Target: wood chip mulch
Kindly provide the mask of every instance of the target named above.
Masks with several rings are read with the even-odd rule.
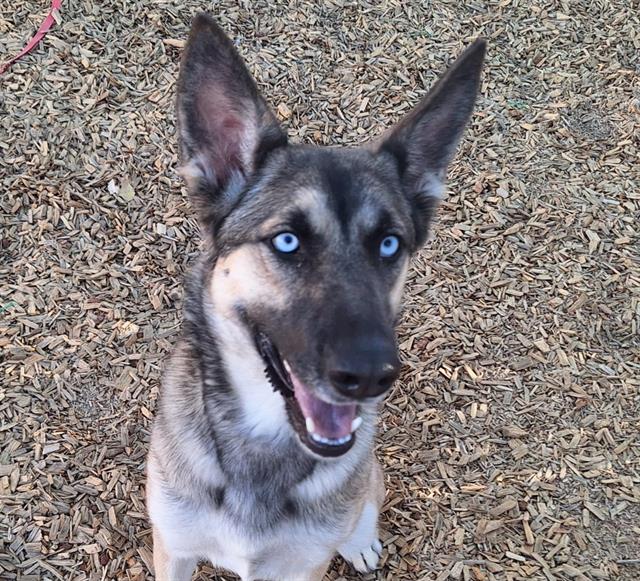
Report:
[[[150,580],[151,539],[144,508],[144,461],[161,369],[180,325],[183,274],[198,250],[198,235],[176,167],[173,101],[179,55],[193,13],[208,8],[231,34],[294,140],[355,145],[377,135],[415,104],[450,59],[479,34],[489,38],[488,62],[477,111],[450,173],[449,193],[432,241],[413,263],[400,332],[406,371],[384,409],[378,449],[388,490],[383,519],[384,567],[368,580],[637,580],[640,576],[640,122],[640,11],[633,0],[444,2],[364,1],[285,2],[91,1],[63,2],[59,22],[38,47],[0,79],[0,576],[1,580]],[[0,61],[18,52],[40,24],[49,2],[17,0],[0,5]],[[359,579],[338,558],[329,579]],[[232,579],[202,567],[196,579]]]

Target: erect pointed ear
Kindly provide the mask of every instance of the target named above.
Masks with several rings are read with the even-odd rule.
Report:
[[[251,174],[257,170],[270,151],[287,144],[287,137],[260,94],[254,81],[231,41],[214,21],[205,14],[199,14],[194,20],[183,56],[178,84],[177,111],[180,147],[183,164],[182,173],[188,184],[191,196],[203,225],[215,227],[232,207]]]
[[[422,101],[402,120],[383,137],[376,147],[378,153],[392,156],[399,169],[403,189],[413,206],[417,245],[421,245],[427,237],[429,224],[442,194],[447,166],[453,157],[459,140],[473,110],[485,53],[486,43],[482,38],[471,44],[438,81]]]

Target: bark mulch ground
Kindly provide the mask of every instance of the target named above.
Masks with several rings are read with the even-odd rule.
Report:
[[[415,104],[446,64],[478,34],[489,38],[488,64],[476,113],[450,173],[449,193],[432,241],[413,263],[400,332],[406,371],[384,408],[378,449],[388,489],[383,518],[383,568],[369,580],[635,580],[640,578],[640,164],[638,144],[640,105],[640,20],[637,2],[424,1],[220,2],[117,0],[110,2],[63,2],[58,22],[41,44],[0,79],[0,577],[4,580],[150,580],[151,541],[143,498],[145,455],[161,369],[180,326],[183,273],[198,249],[198,235],[177,170],[173,101],[179,55],[193,13],[209,9],[231,34],[293,138],[308,143],[357,144],[377,135]],[[49,2],[17,0],[0,5],[0,61],[18,52],[45,16]],[[338,558],[329,579],[358,579]],[[223,579],[204,566],[197,579]]]

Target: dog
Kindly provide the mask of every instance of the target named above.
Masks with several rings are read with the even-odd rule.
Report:
[[[153,531],[155,577],[160,581],[188,581],[200,559],[236,574],[244,581],[321,581],[336,552],[362,573],[376,569],[381,553],[377,522],[384,495],[382,471],[373,454],[377,415],[382,401],[401,370],[394,331],[410,257],[425,242],[442,191],[445,172],[474,107],[486,45],[479,38],[458,59],[416,108],[380,139],[364,148],[332,148],[291,144],[228,37],[208,15],[196,16],[182,58],[177,97],[178,133],[185,181],[203,233],[203,250],[186,283],[183,331],[165,368],[147,462],[147,505]]]

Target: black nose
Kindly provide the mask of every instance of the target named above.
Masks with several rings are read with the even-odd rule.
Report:
[[[328,377],[335,389],[343,395],[356,399],[370,398],[378,396],[389,390],[400,371],[400,362],[398,358],[395,342],[392,338],[384,336],[362,336],[334,342],[329,360]]]

